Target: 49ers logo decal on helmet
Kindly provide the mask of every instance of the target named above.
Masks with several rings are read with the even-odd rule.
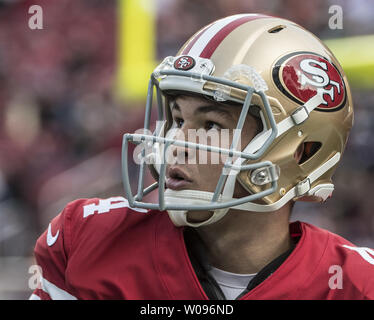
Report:
[[[344,106],[346,98],[346,90],[344,81],[339,71],[335,65],[327,59],[314,53],[306,52],[300,52],[287,55],[278,60],[273,69],[273,79],[278,88],[289,98],[301,105],[317,94],[322,94],[324,102],[315,109],[316,110],[327,112],[336,111],[340,109]]]
[[[195,60],[190,56],[180,56],[174,63],[174,68],[180,70],[188,70],[192,69],[195,65]]]

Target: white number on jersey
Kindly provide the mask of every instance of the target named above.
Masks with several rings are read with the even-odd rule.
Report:
[[[128,200],[123,197],[110,197],[112,198],[104,199],[100,199],[98,204],[94,204],[94,203],[86,205],[83,208],[84,212],[83,213],[83,217],[85,218],[88,216],[92,215],[96,212],[99,214],[104,213],[108,213],[110,210],[120,208],[125,208],[125,207],[129,208],[134,211],[145,213],[149,210],[138,208],[130,208],[128,201]]]

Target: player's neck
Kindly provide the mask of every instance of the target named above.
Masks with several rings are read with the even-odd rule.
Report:
[[[230,272],[239,273],[256,273],[274,259],[289,249],[292,245],[292,241],[289,232],[289,210],[287,206],[275,212],[269,213],[248,213],[240,211],[231,211],[220,221],[211,225],[197,228],[198,233],[208,249],[209,258],[213,266]]]

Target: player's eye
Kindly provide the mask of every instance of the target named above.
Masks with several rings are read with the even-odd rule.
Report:
[[[184,120],[180,118],[174,118],[174,124],[176,128],[181,128],[183,126]]]
[[[207,121],[205,127],[205,129],[209,131],[210,130],[217,130],[217,131],[221,129],[222,127],[218,123],[211,121]]]

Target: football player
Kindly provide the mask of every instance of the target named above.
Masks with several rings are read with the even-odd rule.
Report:
[[[323,202],[332,196],[334,188],[332,176],[342,156],[353,121],[353,106],[349,84],[340,64],[328,48],[315,36],[297,24],[281,18],[256,14],[239,14],[218,20],[201,29],[188,40],[174,57],[167,57],[151,75],[143,132],[124,135],[122,164],[125,196],[106,199],[80,199],[68,204],[36,242],[35,256],[42,273],[40,285],[31,295],[32,299],[307,299],[374,299],[374,250],[358,247],[338,235],[304,222],[289,222],[295,200]],[[128,145],[136,142],[139,176],[136,194],[132,194],[128,164]],[[158,122],[154,129],[151,125],[153,99],[157,105]],[[143,184],[148,168],[157,182],[149,186]],[[150,192],[158,192],[154,202],[145,201]],[[206,133],[205,140],[199,132]]]

